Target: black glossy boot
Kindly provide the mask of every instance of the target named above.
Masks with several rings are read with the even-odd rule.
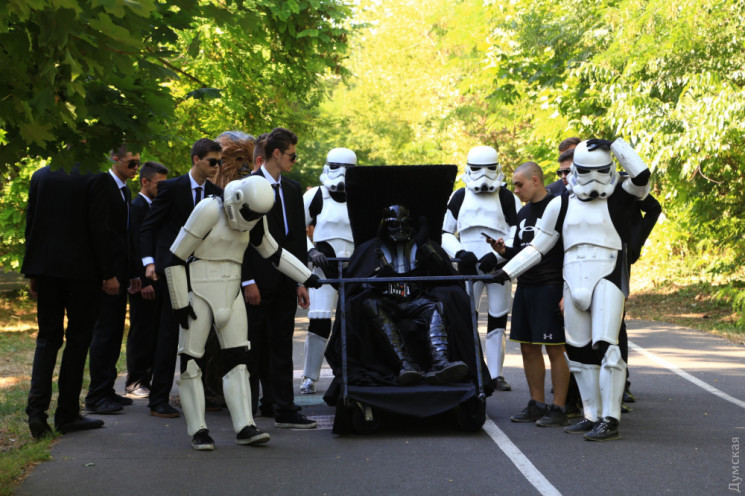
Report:
[[[457,382],[467,374],[468,368],[466,364],[462,361],[450,362],[448,359],[448,338],[443,319],[439,311],[435,310],[430,321],[429,332],[429,338],[430,350],[432,357],[432,368],[425,376],[425,380],[430,384],[444,384]]]

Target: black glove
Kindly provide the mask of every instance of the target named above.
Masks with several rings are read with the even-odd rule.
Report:
[[[597,149],[602,149],[607,151],[611,151],[611,144],[614,142],[611,140],[599,139],[595,138],[587,141],[587,147],[588,151],[593,151]]]
[[[463,250],[456,253],[456,258],[460,259],[459,266],[458,264],[460,274],[465,275],[477,275],[476,265],[478,261],[474,253],[469,251]]]
[[[311,248],[308,252],[308,256],[313,265],[322,269],[324,269],[327,267],[328,263],[327,257],[325,255],[315,248]]]
[[[181,328],[185,329],[189,329],[189,316],[193,320],[198,319],[191,305],[190,304],[186,307],[178,309],[173,309]]]
[[[427,243],[429,236],[428,222],[426,217],[422,216],[418,219],[419,223],[419,227],[418,231],[414,234],[414,241],[417,246],[421,246]]]
[[[650,169],[646,169],[640,173],[635,177],[631,179],[632,183],[637,186],[644,186],[648,183],[651,174],[649,170]]]
[[[478,260],[478,267],[481,271],[485,273],[489,273],[496,269],[498,263],[498,259],[494,253],[488,253]]]
[[[303,284],[306,288],[310,288],[317,289],[321,287],[322,285],[319,281],[319,277],[315,274],[311,274],[308,278]]]
[[[494,274],[494,276],[492,282],[500,284],[504,284],[506,282],[510,280],[510,278],[508,274],[501,269]]]

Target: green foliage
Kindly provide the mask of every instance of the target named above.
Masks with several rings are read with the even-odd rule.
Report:
[[[0,195],[0,224],[4,233],[0,241],[0,266],[6,271],[18,271],[24,254],[25,226],[25,211],[28,199],[28,194],[30,179],[33,172],[46,164],[37,160],[23,159],[18,169],[17,175],[13,178],[6,172]]]
[[[191,165],[189,151],[193,142],[202,137],[215,137],[225,130],[238,129],[259,134],[279,125],[291,128],[301,135],[311,128],[325,89],[318,83],[325,74],[343,77],[348,32],[354,27],[348,22],[350,7],[341,0],[228,0],[217,2],[197,0],[9,0],[0,13],[0,65],[8,69],[0,72],[0,173],[5,179],[2,199],[0,260],[4,269],[18,268],[22,252],[24,197],[30,175],[44,159],[56,167],[70,168],[75,162],[89,170],[99,170],[109,151],[126,140],[133,151],[142,151],[143,160],[158,160],[169,167],[173,175],[185,172]]]

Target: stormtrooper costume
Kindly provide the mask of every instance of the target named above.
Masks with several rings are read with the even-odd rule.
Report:
[[[625,222],[627,208],[633,201],[644,198],[648,192],[649,170],[635,151],[622,138],[613,141],[591,140],[580,143],[576,148],[567,193],[550,201],[537,227],[534,240],[495,275],[497,281],[514,279],[534,265],[562,238],[564,247],[564,311],[568,364],[577,381],[582,396],[585,420],[564,429],[568,432],[584,433],[586,439],[596,441],[617,439],[626,368],[618,344],[618,336],[623,315],[625,298],[622,287],[625,265],[622,254],[622,243],[628,240],[628,226]],[[621,182],[613,161],[613,155],[629,174],[630,180]]]
[[[345,187],[345,173],[347,167],[356,166],[357,160],[354,151],[344,148],[335,148],[329,152],[320,179],[322,184],[306,192],[303,197],[304,202],[306,226],[314,225],[313,242],[308,238],[308,256],[314,267],[312,272],[322,279],[339,277],[337,261],[329,265],[327,258],[349,258],[354,250],[354,242],[347,209]],[[315,382],[319,379],[325,350],[331,330],[331,314],[337,303],[338,292],[332,285],[325,285],[320,288],[310,290],[309,325],[305,343],[305,359],[302,383],[300,389],[300,394],[312,394],[316,392]]]
[[[462,178],[467,187],[456,190],[450,197],[443,225],[442,246],[450,257],[460,258],[459,271],[463,274],[491,274],[506,260],[492,251],[483,234],[493,239],[504,238],[506,245],[511,245],[516,231],[517,213],[521,207],[520,199],[503,187],[504,175],[499,164],[496,150],[488,146],[478,146],[471,149],[467,158],[466,171]],[[486,288],[488,300],[488,331],[486,341],[487,365],[492,379],[496,379],[496,388],[508,392],[511,388],[501,375],[505,356],[506,335],[505,331],[511,296],[511,284],[499,284],[476,281],[473,286],[473,297],[477,310],[482,292]]]
[[[266,443],[270,436],[258,429],[252,415],[249,380],[246,362],[250,345],[247,339],[247,318],[240,285],[243,256],[250,242],[263,257],[271,259],[279,271],[298,282],[309,286],[318,285],[318,281],[304,265],[292,255],[279,247],[269,233],[265,216],[274,204],[274,193],[269,183],[259,175],[229,182],[224,191],[224,200],[214,196],[204,199],[195,208],[170,248],[177,260],[186,262],[168,267],[165,271],[172,304],[181,326],[178,350],[181,366],[179,389],[182,406],[194,450],[214,450],[214,441],[210,438],[205,421],[205,401],[200,369],[195,359],[202,357],[211,325],[215,325],[222,350],[224,396],[230,413],[238,444]],[[264,232],[262,239],[251,239],[250,231],[258,222],[263,222]]]

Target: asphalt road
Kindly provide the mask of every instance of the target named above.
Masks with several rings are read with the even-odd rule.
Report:
[[[218,448],[213,452],[192,451],[183,418],[166,420],[149,416],[145,400],[138,400],[122,414],[104,416],[105,428],[62,436],[52,450],[52,460],[38,465],[17,491],[18,495],[220,494],[313,495],[531,495],[539,494],[594,495],[674,494],[679,495],[737,494],[735,489],[745,490],[739,446],[745,439],[745,348],[689,329],[642,321],[629,321],[631,388],[637,399],[633,412],[622,416],[620,441],[593,443],[559,430],[509,422],[509,416],[521,410],[529,399],[517,344],[509,343],[505,375],[513,390],[495,393],[487,401],[487,421],[482,431],[468,434],[443,421],[422,420],[387,427],[374,435],[339,437],[330,433],[334,410],[322,403],[321,394],[296,397],[306,414],[320,421],[319,429],[310,431],[275,429],[271,419],[257,418],[258,425],[273,436],[267,445],[256,447],[236,446],[228,412],[208,413],[207,421]],[[306,319],[299,318],[295,341],[296,370],[301,368]],[[324,390],[328,377],[319,383]]]

